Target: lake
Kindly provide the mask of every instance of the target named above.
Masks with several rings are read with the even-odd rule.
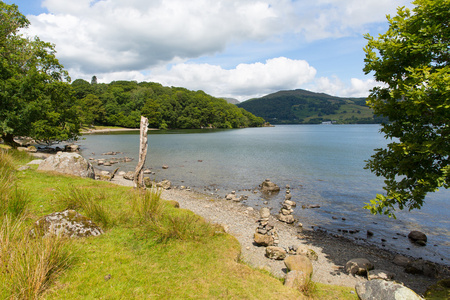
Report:
[[[156,174],[149,177],[158,181],[168,179],[176,186],[188,186],[195,190],[207,193],[214,197],[223,197],[234,189],[238,195],[248,195],[244,203],[255,208],[270,206],[274,215],[278,212],[284,198],[285,186],[290,184],[292,200],[298,202],[294,214],[306,228],[321,228],[335,234],[341,234],[362,243],[367,242],[405,254],[442,263],[449,264],[450,250],[449,234],[450,230],[450,190],[442,190],[427,197],[423,209],[411,212],[396,212],[397,219],[372,215],[362,207],[378,193],[382,193],[383,180],[364,169],[365,161],[370,158],[376,148],[384,147],[388,143],[380,132],[380,125],[280,125],[275,127],[251,128],[228,130],[195,130],[149,131],[147,164]],[[86,135],[78,143],[83,157],[104,158],[103,153],[110,151],[124,152],[117,157],[129,156],[136,159],[131,163],[115,165],[110,170],[119,166],[121,171],[134,170],[137,161],[139,141],[139,132],[125,132],[121,133]],[[277,195],[266,197],[260,193],[253,193],[266,178],[280,186],[282,191]],[[427,247],[414,246],[405,236],[412,230],[420,230],[428,235]],[[321,208],[311,209],[302,209],[302,205],[317,204]],[[360,230],[355,234],[343,234],[341,230]],[[375,233],[372,237],[366,238],[367,229]],[[161,165],[168,165],[169,169],[163,170]]]

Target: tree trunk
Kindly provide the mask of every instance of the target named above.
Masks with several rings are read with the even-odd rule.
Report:
[[[12,134],[6,134],[1,136],[0,137],[3,139],[4,143],[14,148],[16,148],[20,146],[21,145],[14,141],[14,135]]]
[[[139,161],[136,167],[134,177],[134,182],[135,188],[143,188],[145,189],[143,169],[145,163],[147,152],[148,143],[147,143],[148,121],[148,119],[142,116],[141,115],[140,128],[140,138],[139,157]]]

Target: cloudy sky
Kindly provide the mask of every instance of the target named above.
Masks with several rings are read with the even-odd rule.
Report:
[[[214,96],[235,98],[241,101],[279,91],[299,88],[341,96],[359,97],[368,95],[368,90],[376,84],[371,75],[365,75],[362,69],[364,65],[363,47],[367,44],[362,34],[369,33],[374,37],[388,29],[386,14],[395,15],[398,6],[412,7],[410,1],[398,0],[183,0],[2,0],[7,3],[15,3],[32,24],[26,33],[56,45],[57,57],[69,72],[73,80],[79,78],[90,80],[95,74],[100,82],[107,83],[116,80],[154,81],[167,86],[181,86],[193,90],[202,90]]]

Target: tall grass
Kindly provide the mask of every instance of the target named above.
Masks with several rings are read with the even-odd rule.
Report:
[[[132,203],[133,210],[147,237],[152,237],[159,242],[166,242],[170,240],[200,241],[206,238],[214,236],[216,234],[225,232],[222,227],[208,223],[201,217],[186,211],[179,213],[174,212],[172,207],[161,200],[161,192],[156,189],[153,189],[142,192],[135,193]]]
[[[0,150],[0,298],[5,299],[36,299],[41,296],[55,278],[70,265],[73,256],[69,250],[69,244],[64,240],[56,237],[43,239],[39,238],[35,239],[31,238],[26,220],[26,213],[29,202],[28,193],[18,188],[15,183],[15,171],[16,157],[20,160],[27,160],[24,155],[9,151]]]
[[[82,210],[85,215],[91,219],[98,225],[99,225],[104,229],[111,228],[114,224],[114,222],[107,211],[107,209],[103,206],[102,202],[107,199],[105,192],[101,190],[92,191],[87,189],[78,188],[71,185],[67,190],[61,190],[59,199],[58,197],[59,206],[64,209]]]

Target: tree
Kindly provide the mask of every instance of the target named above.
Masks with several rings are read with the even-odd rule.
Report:
[[[16,147],[14,136],[27,136],[48,143],[76,138],[79,133],[79,124],[76,109],[73,105],[72,89],[68,83],[71,79],[56,58],[54,46],[37,38],[31,39],[23,36],[20,32],[29,26],[29,21],[18,10],[17,5],[9,5],[0,1],[0,132],[0,137],[7,143]]]
[[[373,109],[375,114],[389,117],[389,122],[380,129],[390,141],[386,149],[376,149],[376,153],[365,166],[377,175],[384,177],[386,195],[378,195],[365,206],[373,213],[386,214],[394,217],[395,208],[412,210],[421,208],[427,193],[435,191],[442,187],[448,189],[450,182],[449,156],[450,152],[450,71],[449,61],[450,55],[450,29],[450,0],[415,0],[413,12],[403,7],[398,9],[398,15],[392,18],[388,16],[389,30],[375,39],[369,35],[365,36],[367,41],[364,73],[374,72],[375,79],[384,85],[372,89],[367,104]]]

